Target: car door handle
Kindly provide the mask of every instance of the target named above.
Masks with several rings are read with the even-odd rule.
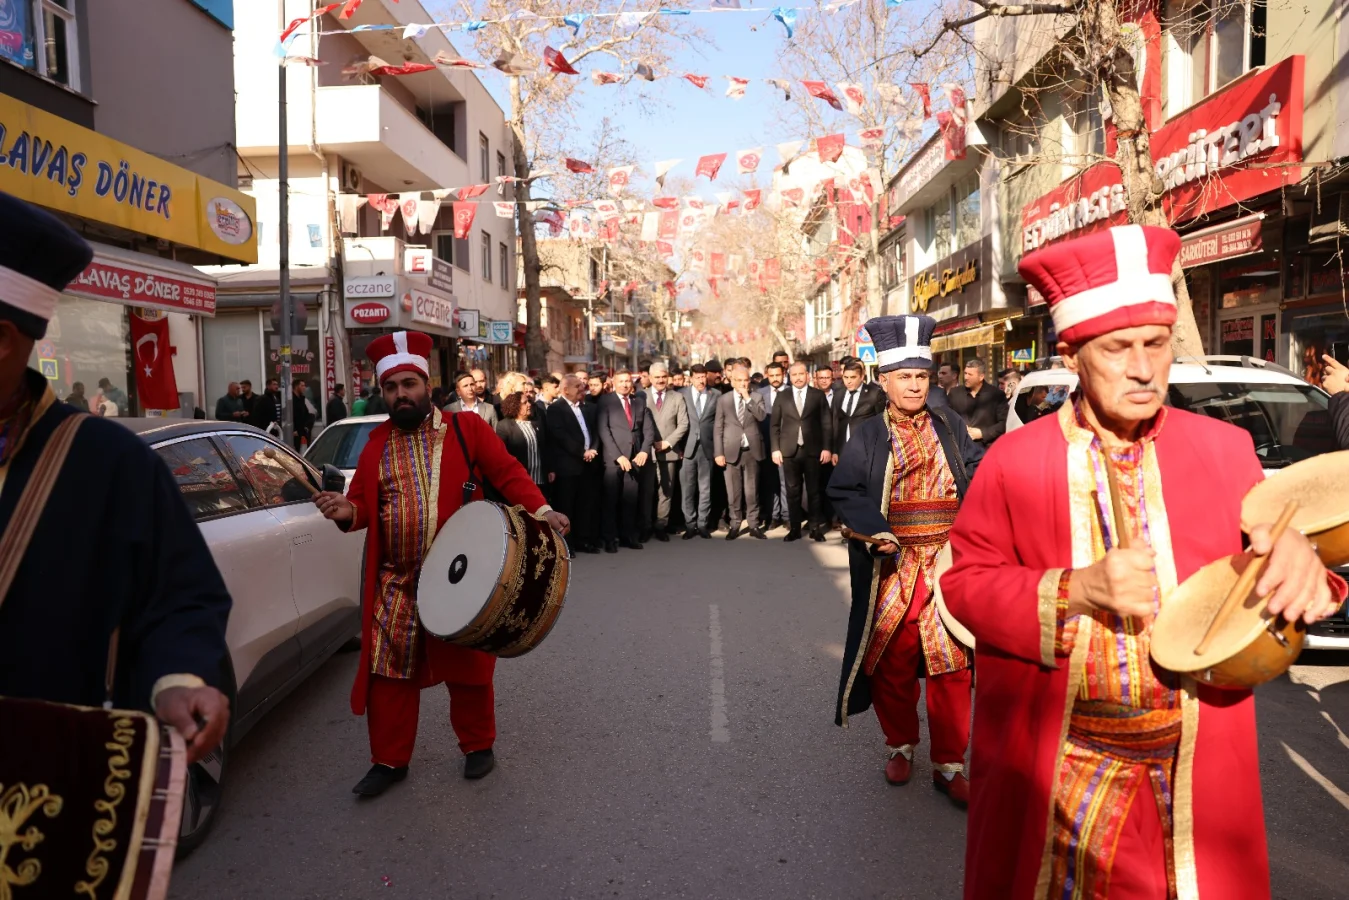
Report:
[[[294,545],[299,545],[311,542],[313,539],[312,534],[302,534],[294,537],[293,542]]]

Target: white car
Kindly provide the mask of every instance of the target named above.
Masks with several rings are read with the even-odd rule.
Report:
[[[360,454],[364,448],[373,429],[388,418],[387,413],[369,416],[347,417],[326,427],[305,450],[305,459],[315,466],[332,465],[343,473],[349,484],[355,471]]]
[[[230,731],[222,747],[190,768],[179,846],[186,853],[200,844],[217,817],[229,751],[261,717],[340,648],[359,635],[362,533],[345,534],[324,518],[313,503],[311,487],[341,490],[336,470],[318,471],[273,437],[248,425],[197,420],[119,419],[159,454],[174,476],[220,570],[233,601],[227,628],[229,667],[222,675],[222,685],[232,704]]]
[[[1329,395],[1282,367],[1256,358],[1235,356],[1212,356],[1179,360],[1171,366],[1167,405],[1217,418],[1243,428],[1251,434],[1266,475],[1301,460],[1336,449],[1333,426],[1328,415]],[[1007,428],[1008,432],[1038,417],[1054,414],[1077,385],[1077,377],[1061,367],[1028,372],[1020,383],[1014,403],[1009,404]],[[1336,615],[1310,627],[1305,646],[1310,649],[1349,649],[1349,618],[1344,607]],[[1349,577],[1349,566],[1336,571]]]

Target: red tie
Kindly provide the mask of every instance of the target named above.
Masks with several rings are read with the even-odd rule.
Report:
[[[625,414],[629,427],[632,427],[633,421],[629,398],[625,395],[623,398],[623,402]]]

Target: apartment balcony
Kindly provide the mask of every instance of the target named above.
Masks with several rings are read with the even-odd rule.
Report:
[[[380,85],[342,85],[321,87],[317,89],[316,119],[319,143],[327,152],[338,154],[363,171],[366,177],[389,191],[427,190],[470,183],[468,164]]]

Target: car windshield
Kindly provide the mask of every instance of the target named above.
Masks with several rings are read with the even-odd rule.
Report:
[[[348,424],[340,422],[329,427],[322,432],[305,455],[306,459],[316,466],[331,464],[339,469],[351,470],[356,468],[358,459],[372,430],[379,425],[380,420]]]
[[[1266,469],[1281,468],[1301,460],[1335,449],[1334,434],[1328,411],[1328,401],[1325,395],[1311,386],[1298,384],[1259,384],[1203,381],[1185,384],[1171,384],[1167,402],[1175,407],[1217,418],[1243,428],[1251,434],[1257,454]]]

